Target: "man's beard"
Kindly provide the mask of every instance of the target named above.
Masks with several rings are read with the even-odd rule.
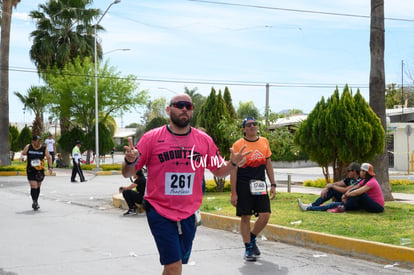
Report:
[[[181,119],[180,116],[181,115],[175,115],[172,111],[170,114],[170,118],[173,123],[174,124],[178,127],[180,128],[184,128],[188,126],[190,122],[190,118],[188,114],[186,115],[182,115]]]

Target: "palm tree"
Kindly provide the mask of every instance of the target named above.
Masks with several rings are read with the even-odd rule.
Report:
[[[9,90],[9,56],[10,36],[12,12],[12,8],[17,6],[20,0],[2,0],[0,2],[2,14],[1,23],[0,53],[0,107],[1,111],[0,114],[0,130],[0,163],[3,165],[8,165],[12,162],[9,157],[9,151],[10,147],[9,140],[9,96],[8,98]]]
[[[86,7],[93,2],[90,0],[66,0],[54,1],[50,0],[45,4],[39,4],[39,10],[30,12],[30,16],[36,21],[37,29],[30,34],[33,39],[33,44],[30,51],[30,57],[37,67],[39,73],[43,79],[47,80],[48,76],[47,69],[54,68],[63,71],[68,64],[77,57],[94,59],[94,25],[92,24],[100,14],[100,9],[87,9]],[[52,91],[59,94],[59,113],[61,134],[68,132],[70,127],[70,120],[72,101],[72,95],[67,92],[59,91]],[[102,52],[101,45],[97,44],[98,59],[102,59]],[[65,163],[69,161],[68,152],[63,151],[62,158]],[[96,26],[97,30],[103,30],[102,26]]]
[[[188,94],[191,98],[193,103],[196,107],[193,112],[193,117],[191,121],[191,125],[195,126],[195,127],[199,125],[196,125],[199,116],[200,110],[201,105],[206,101],[206,98],[204,96],[197,92],[198,88],[196,87],[192,88],[194,89],[190,89],[187,87],[184,88],[184,93]]]
[[[38,135],[42,133],[43,127],[43,117],[45,110],[47,106],[50,101],[48,98],[50,95],[48,88],[45,86],[32,86],[28,89],[27,96],[15,91],[14,93],[20,100],[24,106],[24,110],[28,110],[32,112],[35,116],[33,124],[33,128],[32,133]]]
[[[49,1],[48,3],[39,5],[39,10],[30,12],[30,16],[36,21],[37,29],[30,34],[33,39],[33,44],[30,51],[30,57],[37,67],[40,72],[52,67],[56,67],[59,69],[64,69],[65,65],[76,57],[94,57],[94,27],[93,23],[100,13],[100,9],[86,9],[86,6],[91,4],[92,1],[88,0],[75,1],[71,0],[62,0],[58,1]],[[98,58],[102,59],[102,51],[100,43],[98,49]],[[102,26],[97,26],[97,30],[103,30]]]
[[[371,0],[371,15],[370,38],[370,47],[371,63],[369,88],[370,92],[370,105],[381,120],[384,129],[386,129],[385,95],[385,79],[384,56],[384,48],[385,40],[384,35],[385,31],[384,26],[384,0]],[[385,139],[384,142],[384,152],[376,157],[373,163],[376,171],[376,176],[381,184],[381,187],[385,200],[393,200],[389,183],[388,162],[388,157],[385,145]]]

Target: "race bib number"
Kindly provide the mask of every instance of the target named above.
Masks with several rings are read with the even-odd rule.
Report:
[[[250,183],[250,190],[252,195],[263,195],[267,194],[267,186],[265,181],[257,180],[251,180]]]
[[[191,195],[193,192],[194,181],[195,173],[170,173],[170,172],[165,174],[165,194],[168,195]]]
[[[35,160],[31,160],[31,166],[33,167],[37,167],[41,166],[41,160],[39,159],[33,159]]]

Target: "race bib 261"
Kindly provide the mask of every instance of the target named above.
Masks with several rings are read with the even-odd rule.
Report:
[[[173,172],[169,172],[165,174],[165,194],[168,195],[190,195],[194,192],[193,191],[195,172],[185,173]]]

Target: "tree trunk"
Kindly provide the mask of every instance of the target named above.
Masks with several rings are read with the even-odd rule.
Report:
[[[60,123],[61,135],[63,135],[69,131],[69,123],[68,119],[62,116],[62,114],[61,113],[60,119]],[[72,152],[68,152],[62,148],[61,153],[62,161],[64,166],[68,166],[69,167],[71,163],[71,161],[70,157]]]
[[[326,183],[329,183],[330,181],[329,166],[329,164],[326,164],[328,165],[322,167],[322,171],[325,178]]]
[[[11,22],[12,8],[13,4],[11,0],[3,0],[2,3],[2,17],[1,30],[0,53],[0,110],[1,108],[0,117],[0,129],[2,129],[0,132],[0,165],[10,165],[9,150],[10,147],[9,142],[9,99],[8,95],[9,91],[9,54]]]
[[[386,132],[385,90],[385,79],[384,56],[385,40],[384,17],[384,0],[371,0],[371,15],[370,38],[370,47],[371,63],[370,70],[369,91],[370,105],[380,119],[385,132]],[[377,156],[374,161],[373,164],[377,179],[381,186],[384,198],[387,202],[393,199],[389,182],[388,159],[385,140],[384,141],[384,149],[383,154]]]
[[[223,192],[224,190],[224,188],[225,178],[222,178],[214,177],[215,182],[217,186],[217,192]]]

